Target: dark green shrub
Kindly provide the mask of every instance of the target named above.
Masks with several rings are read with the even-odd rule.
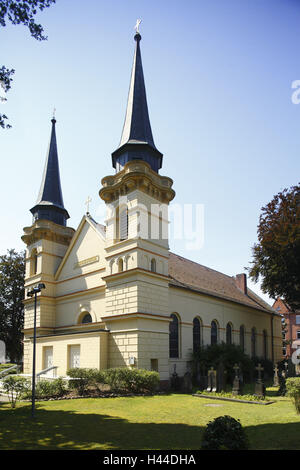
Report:
[[[54,398],[63,396],[66,392],[67,387],[63,379],[62,378],[58,378],[53,380],[48,380],[44,379],[37,382],[36,386],[36,390],[35,390],[37,399],[38,398]]]
[[[250,381],[254,373],[254,364],[250,357],[244,353],[242,349],[238,346],[233,344],[229,345],[222,342],[221,344],[209,345],[200,349],[200,350],[193,354],[193,376],[195,377],[197,369],[197,364],[203,372],[201,373],[206,374],[208,369],[213,366],[216,370],[222,363],[228,384],[232,384],[234,377],[234,371],[233,367],[237,362],[240,366],[244,382]]]
[[[90,369],[89,376],[90,374],[90,379],[89,381],[90,385],[94,386],[98,391],[99,393],[101,390],[101,385],[105,384],[105,375],[103,370],[94,369]]]
[[[230,416],[226,415],[217,418],[207,424],[203,435],[202,444],[202,449],[207,450],[246,450],[248,446],[247,438],[244,430],[239,422]]]
[[[69,388],[77,391],[79,395],[83,395],[86,394],[88,388],[93,384],[95,371],[93,370],[95,369],[79,368],[72,368],[67,371],[67,375],[73,379],[75,380],[69,380]]]
[[[286,386],[287,396],[291,397],[294,403],[296,410],[297,413],[300,414],[300,377],[294,377],[292,378],[287,378],[286,381]]]
[[[120,393],[125,392],[136,393],[151,392],[153,393],[156,389],[159,383],[159,373],[142,369],[129,368],[123,367],[125,368],[114,368],[103,371],[105,383],[106,383],[110,386],[112,391]]]

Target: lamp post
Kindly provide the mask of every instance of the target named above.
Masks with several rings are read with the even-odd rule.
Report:
[[[39,283],[38,285],[34,287],[29,291],[27,292],[27,296],[29,297],[33,297],[34,295],[34,326],[33,347],[33,357],[32,378],[32,418],[36,417],[35,416],[35,390],[36,368],[36,316],[37,298],[37,294],[41,292],[41,290],[45,288],[45,286],[43,283]]]

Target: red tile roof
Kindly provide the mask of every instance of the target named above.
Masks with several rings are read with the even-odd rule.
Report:
[[[247,288],[247,295],[242,292],[236,285],[235,278],[224,274],[170,252],[169,261],[169,277],[171,278],[170,285],[178,287],[191,289],[195,291],[241,304],[257,309],[274,313],[276,314],[275,310],[262,299],[254,293],[251,289]]]

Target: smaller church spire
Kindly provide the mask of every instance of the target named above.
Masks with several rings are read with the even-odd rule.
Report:
[[[112,155],[113,167],[120,171],[128,161],[138,159],[148,162],[154,171],[158,172],[162,165],[162,155],[155,146],[150,123],[142,63],[140,46],[141,36],[139,32],[139,25],[142,20],[138,20],[135,28],[136,32],[134,37],[136,44],[132,69],[125,120],[119,147]]]
[[[52,125],[50,141],[45,164],[41,185],[36,204],[30,211],[33,215],[34,221],[40,219],[44,219],[52,221],[60,225],[66,226],[66,220],[70,217],[64,206],[60,178],[58,157],[55,126],[56,122],[54,114],[51,120]]]

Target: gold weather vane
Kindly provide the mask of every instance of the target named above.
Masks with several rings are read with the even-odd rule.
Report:
[[[136,24],[134,28],[137,34],[139,34],[139,26],[142,21],[141,19],[137,19]]]

